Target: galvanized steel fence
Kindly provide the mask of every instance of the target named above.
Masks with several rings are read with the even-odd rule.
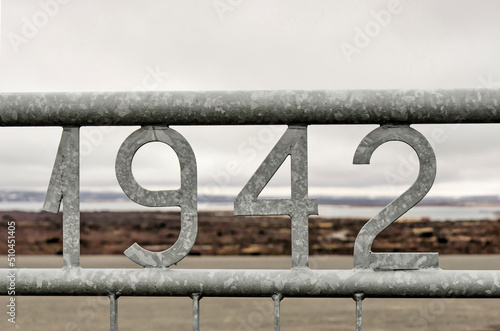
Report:
[[[431,188],[436,174],[436,157],[427,139],[409,125],[419,123],[500,123],[500,90],[486,89],[457,90],[248,91],[212,92],[0,93],[0,126],[62,126],[63,131],[43,209],[57,214],[63,202],[63,269],[0,269],[0,295],[8,295],[9,275],[15,274],[16,295],[79,295],[108,296],[110,300],[110,330],[118,330],[118,297],[123,296],[191,296],[193,303],[193,330],[200,330],[200,298],[205,297],[268,297],[274,301],[274,330],[280,329],[280,301],[288,297],[352,297],[356,303],[356,329],[361,330],[361,303],[364,298],[500,298],[500,271],[455,271],[439,269],[438,253],[373,253],[370,248],[376,236],[421,200]],[[178,263],[191,251],[197,235],[197,167],[194,153],[186,139],[169,125],[262,125],[284,124],[289,127],[234,200],[234,215],[289,215],[291,219],[292,265],[291,270],[252,270],[168,269],[172,265]],[[411,146],[419,157],[420,169],[415,183],[363,226],[355,241],[353,270],[311,270],[308,266],[308,216],[318,214],[318,202],[308,197],[308,174],[307,127],[314,124],[381,124],[362,140],[354,154],[354,164],[368,164],[373,152],[387,141],[401,141]],[[161,252],[152,252],[135,243],[124,254],[145,269],[89,269],[80,267],[79,161],[80,153],[79,132],[81,126],[105,126],[134,125],[142,126],[124,141],[117,154],[115,171],[119,184],[129,198],[140,205],[160,207],[177,206],[181,208],[181,228],[178,240],[169,248]],[[178,155],[181,172],[181,184],[178,190],[150,191],[139,185],[132,175],[131,164],[137,149],[150,142],[162,142],[170,146]],[[257,197],[289,155],[291,159],[291,199],[262,199]]]

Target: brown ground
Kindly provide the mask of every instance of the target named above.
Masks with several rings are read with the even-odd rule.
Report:
[[[290,220],[284,217],[234,217],[231,212],[200,212],[198,239],[191,255],[179,263],[179,268],[233,268],[286,269],[291,267],[290,256],[208,256],[213,254],[230,255],[290,255]],[[363,300],[363,330],[500,330],[500,299],[368,299]],[[138,213],[103,213],[81,213],[81,242],[82,254],[121,254],[117,255],[82,255],[82,267],[121,268],[138,268],[121,253],[134,242],[152,250],[167,249],[177,238],[180,224],[178,215],[158,212]],[[437,222],[409,220],[391,226],[376,239],[373,250],[400,251],[433,251],[442,253],[500,253],[500,221],[468,222]],[[15,326],[7,321],[7,314],[0,314],[0,330],[109,330],[109,310],[107,298],[83,297],[17,297],[17,322]],[[17,267],[62,267],[61,248],[61,216],[43,213],[0,212],[0,252],[6,252],[6,222],[16,220],[16,248]],[[191,300],[187,298],[141,298],[121,297],[119,301],[119,318],[120,330],[191,330]],[[271,299],[243,298],[204,298],[201,302],[201,330],[246,331],[274,329]],[[281,331],[315,330],[354,330],[354,302],[350,299],[285,299],[281,306]],[[353,242],[357,233],[366,220],[310,218],[310,248],[312,255],[309,260],[311,269],[351,269],[353,256],[335,256],[334,254],[352,254]],[[440,255],[440,266],[444,269],[500,269],[500,255]],[[7,256],[0,256],[0,268],[7,268]],[[0,307],[6,307],[8,297],[0,297]],[[22,254],[40,254],[28,256]]]
[[[500,254],[500,221],[440,222],[425,220],[402,220],[393,224],[376,238],[373,247],[373,251],[430,251],[445,254]],[[232,212],[199,212],[199,229],[196,242],[191,252],[192,255],[289,255],[291,250],[290,239],[290,221],[288,217],[275,216],[259,217],[235,217]],[[120,254],[135,242],[150,250],[159,251],[166,249],[176,241],[179,233],[180,225],[178,213],[153,212],[81,212],[81,254]],[[7,221],[16,220],[16,251],[20,254],[61,254],[62,244],[62,216],[48,213],[10,212],[0,212],[0,252],[6,252],[6,241]],[[352,254],[355,237],[366,219],[343,219],[310,217],[309,225],[310,233],[310,255]]]
[[[363,300],[363,330],[393,330],[397,331],[414,330],[458,331],[462,330],[487,331],[500,330],[500,299],[368,299]],[[0,297],[0,330],[82,331],[109,330],[109,302],[107,298],[95,297],[17,297],[17,325],[10,324],[1,307],[6,307],[8,297]],[[119,307],[119,331],[146,330],[167,330],[172,331],[191,330],[191,298],[148,298],[122,297],[118,299]],[[273,330],[273,311],[270,298],[202,298],[201,303],[201,331],[242,331]],[[310,331],[354,330],[354,318],[355,308],[353,299],[315,299],[285,298],[281,304],[281,331]],[[180,262],[178,268],[243,268],[284,269],[290,267],[290,256],[270,257],[241,256],[209,257],[189,256]],[[442,255],[440,259],[440,266],[444,269],[500,269],[500,255]],[[138,267],[123,256],[94,256],[82,256],[82,266],[103,268]],[[352,256],[313,256],[310,261],[312,269],[346,269],[352,267]],[[39,256],[18,256],[17,267],[62,267],[61,256]],[[7,256],[0,256],[0,267],[7,267]]]

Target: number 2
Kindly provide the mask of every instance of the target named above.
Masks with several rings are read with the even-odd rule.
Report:
[[[432,186],[436,175],[436,160],[434,152],[430,144],[422,134],[408,126],[393,126],[385,125],[374,130],[365,137],[356,150],[353,162],[355,164],[369,164],[371,156],[378,147],[387,141],[401,141],[411,146],[417,154],[420,164],[418,177],[411,187],[388,205],[362,227],[356,239],[354,247],[354,268],[360,268],[386,270],[403,270],[429,268],[438,268],[438,253],[375,253],[371,252],[372,243],[376,236],[423,199]]]

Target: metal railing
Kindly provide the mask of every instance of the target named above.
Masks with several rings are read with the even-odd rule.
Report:
[[[361,303],[364,298],[500,298],[500,271],[464,271],[439,269],[438,253],[373,253],[370,248],[376,236],[421,200],[431,188],[436,174],[436,157],[427,139],[409,124],[418,123],[500,123],[500,90],[482,89],[458,90],[314,91],[159,92],[39,93],[0,93],[0,126],[63,126],[63,131],[43,209],[57,213],[63,202],[63,269],[0,269],[0,295],[8,295],[9,275],[15,274],[16,295],[104,295],[110,297],[110,330],[118,330],[118,297],[123,296],[190,296],[193,302],[193,330],[199,330],[200,298],[205,297],[269,297],[274,301],[275,331],[280,329],[280,301],[288,297],[352,297],[356,303],[356,329],[361,330]],[[292,253],[292,268],[288,270],[236,270],[168,269],[184,258],[194,245],[197,233],[197,167],[194,153],[186,139],[169,125],[260,125],[265,124],[285,124],[289,127],[234,200],[234,215],[289,215],[291,219]],[[353,270],[311,270],[308,266],[308,216],[318,214],[318,201],[308,198],[308,177],[307,126],[314,124],[381,124],[363,139],[354,154],[354,164],[368,164],[372,153],[387,141],[401,141],[411,146],[419,157],[420,171],[414,184],[362,227],[355,241]],[[80,153],[79,134],[80,126],[141,125],[139,129],[126,138],[117,154],[115,171],[120,186],[130,199],[141,205],[158,207],[177,206],[181,208],[181,228],[178,240],[169,248],[161,252],[148,251],[136,243],[125,251],[125,255],[145,269],[89,269],[80,267],[79,160]],[[135,153],[142,145],[158,141],[169,145],[178,155],[181,171],[181,184],[178,190],[150,191],[140,186],[132,176],[131,165]],[[291,199],[259,199],[259,195],[288,156],[291,160]]]

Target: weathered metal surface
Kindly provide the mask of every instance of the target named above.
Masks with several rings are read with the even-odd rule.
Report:
[[[424,198],[432,186],[436,175],[436,158],[431,146],[424,136],[414,129],[407,126],[396,126],[386,125],[378,128],[369,133],[362,141],[356,150],[353,164],[369,164],[373,152],[381,145],[389,141],[403,141],[414,149],[419,159],[420,167],[417,179],[412,186],[373,217],[364,225],[358,234],[354,246],[354,267],[387,270],[433,268],[438,268],[438,253],[375,253],[371,252],[372,243],[376,236]]]
[[[161,252],[152,252],[143,248],[135,243],[125,251],[125,255],[138,264],[147,267],[168,267],[182,260],[189,252],[193,246],[197,235],[198,224],[197,213],[197,171],[196,162],[193,150],[185,138],[176,131],[167,127],[143,127],[132,133],[122,144],[117,154],[115,170],[118,182],[125,193],[130,199],[139,204],[152,207],[160,207],[179,206],[181,210],[181,227],[178,239],[171,247]],[[150,191],[139,185],[132,174],[132,160],[138,149],[149,142],[161,142],[170,146],[176,153],[179,159],[181,174],[181,188],[174,190]]]
[[[109,293],[110,305],[110,331],[118,331],[118,301],[117,303],[118,298],[116,294],[115,293],[111,293],[110,295]]]
[[[356,331],[362,331],[362,301],[364,298],[364,294],[362,293],[355,293],[353,297],[356,303]]]
[[[8,273],[16,272],[16,295],[96,295],[101,296],[115,293],[120,296],[189,296],[196,292],[205,297],[270,297],[278,292],[285,297],[352,297],[357,293],[363,293],[365,297],[376,298],[390,297],[398,298],[500,298],[500,270],[468,271],[432,269],[397,271],[376,271],[368,269],[336,270],[314,270],[303,268],[284,270],[241,270],[144,268],[140,269],[99,269],[68,268],[64,269],[0,269],[0,295],[8,295]]]
[[[316,124],[363,124],[410,123],[500,123],[500,89],[454,89],[452,90],[361,90],[313,91],[209,91],[193,92],[189,91],[175,92],[99,92],[77,93],[0,93],[0,126],[78,126],[101,125],[216,125],[285,124],[293,125]]]
[[[308,198],[308,177],[307,130],[307,126],[289,127],[235,199],[234,204],[234,215],[290,215],[291,221],[292,268],[302,268],[308,266],[309,239],[308,232],[308,215],[318,215],[318,200]],[[289,155],[291,159],[291,199],[258,199],[259,195]]]
[[[54,213],[58,213],[62,202],[64,206],[63,221],[63,263],[64,267],[80,267],[80,222],[79,189],[80,185],[79,154],[79,128],[71,127],[65,127],[63,130],[56,158],[43,207],[43,210]]]
[[[274,304],[274,331],[280,331],[280,303],[283,298],[283,295],[279,293],[276,293],[272,295],[272,297]]]
[[[199,331],[200,329],[200,305],[201,295],[198,293],[193,293],[191,296],[193,303],[193,315],[192,319],[193,323],[193,331]]]
[[[427,298],[500,298],[500,271],[446,271],[438,268],[438,255],[434,253],[371,253],[371,247],[375,236],[420,201],[431,188],[436,172],[436,159],[430,145],[424,137],[407,125],[422,123],[500,123],[500,89],[464,89],[460,90],[411,90],[285,91],[175,92],[22,93],[0,93],[0,126],[60,126],[64,127],[44,206],[45,210],[56,213],[64,202],[63,233],[63,269],[0,269],[0,295],[8,295],[9,276],[15,274],[16,295],[107,295],[110,299],[110,330],[118,330],[118,296],[190,296],[193,301],[193,330],[200,329],[200,300],[203,296],[234,297],[271,297],[274,303],[274,330],[280,330],[280,302],[285,297],[353,297],[356,302],[356,330],[361,330],[363,297]],[[197,235],[197,172],[195,156],[188,142],[168,125],[256,125],[261,124],[285,124],[289,127],[235,200],[235,215],[291,215],[292,240],[292,270],[210,270],[168,269],[189,253]],[[369,133],[356,150],[354,164],[368,164],[373,152],[386,141],[402,141],[414,148],[420,160],[420,170],[417,180],[404,194],[392,202],[362,228],[356,240],[354,250],[354,270],[312,270],[308,268],[308,215],[317,214],[317,201],[308,198],[307,127],[311,124],[379,124],[383,126]],[[150,252],[136,243],[124,252],[132,261],[149,268],[139,269],[83,269],[79,267],[79,127],[90,125],[142,125],[140,129],[129,136],[121,146],[116,159],[116,175],[121,188],[133,201],[146,206],[179,206],[181,210],[181,229],[179,237],[172,247],[162,252]],[[177,190],[149,191],[140,186],[133,177],[131,167],[134,155],[141,146],[154,141],[164,142],[178,154],[181,170],[181,188]],[[291,199],[257,199],[260,193],[288,156],[291,157]]]

